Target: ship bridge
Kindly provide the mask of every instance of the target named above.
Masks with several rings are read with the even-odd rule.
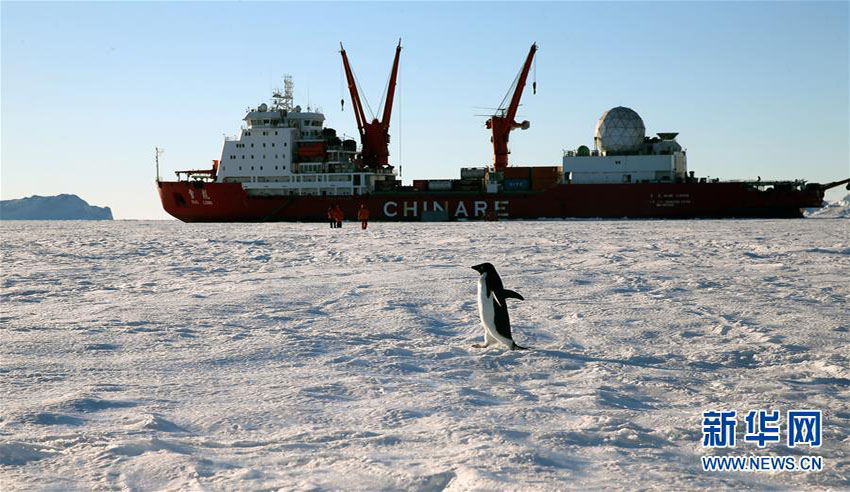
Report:
[[[240,183],[250,196],[304,195],[345,196],[367,194],[390,185],[395,181],[395,173],[386,169],[375,170],[363,168],[360,164],[356,140],[338,136],[334,129],[324,127],[325,117],[320,111],[304,110],[299,106],[293,106],[291,81],[287,80],[287,91],[275,91],[271,105],[263,103],[248,111],[243,119],[244,124],[237,136],[225,137],[221,158],[212,174],[216,182]]]

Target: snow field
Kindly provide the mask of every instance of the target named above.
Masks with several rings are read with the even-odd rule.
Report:
[[[178,489],[343,489],[472,490],[774,488],[840,489],[850,487],[850,288],[850,221],[840,219],[757,221],[565,221],[424,224],[374,224],[364,233],[352,224],[335,231],[322,224],[185,224],[174,222],[2,222],[2,289],[0,295],[0,486],[3,490]],[[816,450],[775,445],[761,451],[749,444],[718,452],[700,448],[702,410],[737,408],[739,415],[758,408],[781,410],[812,408],[824,411],[824,446]],[[478,350],[470,346],[482,340],[475,302],[476,274],[469,266],[492,261],[508,287],[527,299],[509,302],[515,339],[531,351]],[[821,473],[705,473],[698,456],[714,454],[819,454],[827,465]]]

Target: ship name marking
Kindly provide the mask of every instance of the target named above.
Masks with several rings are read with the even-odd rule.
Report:
[[[404,201],[400,203],[395,201],[386,201],[383,206],[383,213],[385,217],[390,218],[398,217],[400,212],[402,217],[407,218],[414,218],[419,217],[420,212],[435,211],[446,211],[449,207],[449,202],[431,201]],[[486,217],[488,210],[490,204],[486,201],[480,200],[473,201],[471,208],[466,202],[462,200],[457,202],[453,215],[454,218],[469,218],[469,209],[473,209],[473,217]],[[509,200],[493,201],[493,209],[497,217],[508,217],[508,210]]]

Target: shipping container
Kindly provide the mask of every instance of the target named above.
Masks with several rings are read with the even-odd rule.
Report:
[[[481,191],[483,184],[483,180],[459,180],[453,182],[452,186],[453,190],[460,191]]]
[[[503,189],[506,191],[528,191],[530,188],[530,180],[526,178],[505,178],[502,182]]]
[[[450,191],[452,188],[452,180],[428,180],[428,189],[431,191]]]
[[[396,188],[399,182],[393,179],[388,179],[384,180],[378,180],[374,182],[376,191],[388,191],[392,190]]]
[[[531,175],[531,168],[527,167],[515,167],[511,166],[504,169],[504,179],[530,179]]]
[[[460,173],[462,179],[467,179],[484,178],[487,173],[487,168],[482,167],[480,168],[461,168],[461,175]]]
[[[542,177],[549,176],[560,176],[562,173],[562,166],[542,166],[540,167],[532,167],[532,178]]]

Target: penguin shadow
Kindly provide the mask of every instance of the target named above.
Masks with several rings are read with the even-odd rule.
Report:
[[[421,304],[410,302],[394,302],[383,307],[383,311],[403,310],[410,318],[418,320],[420,329],[432,336],[445,337],[450,337],[455,335],[453,328],[454,324],[450,322],[423,311]]]
[[[598,357],[588,355],[575,352],[571,352],[563,350],[535,349],[531,346],[529,352],[539,354],[547,357],[556,359],[567,360],[578,363],[582,366],[589,362],[599,362],[613,364],[651,368],[657,368],[668,360],[647,355],[636,356],[625,359]]]

